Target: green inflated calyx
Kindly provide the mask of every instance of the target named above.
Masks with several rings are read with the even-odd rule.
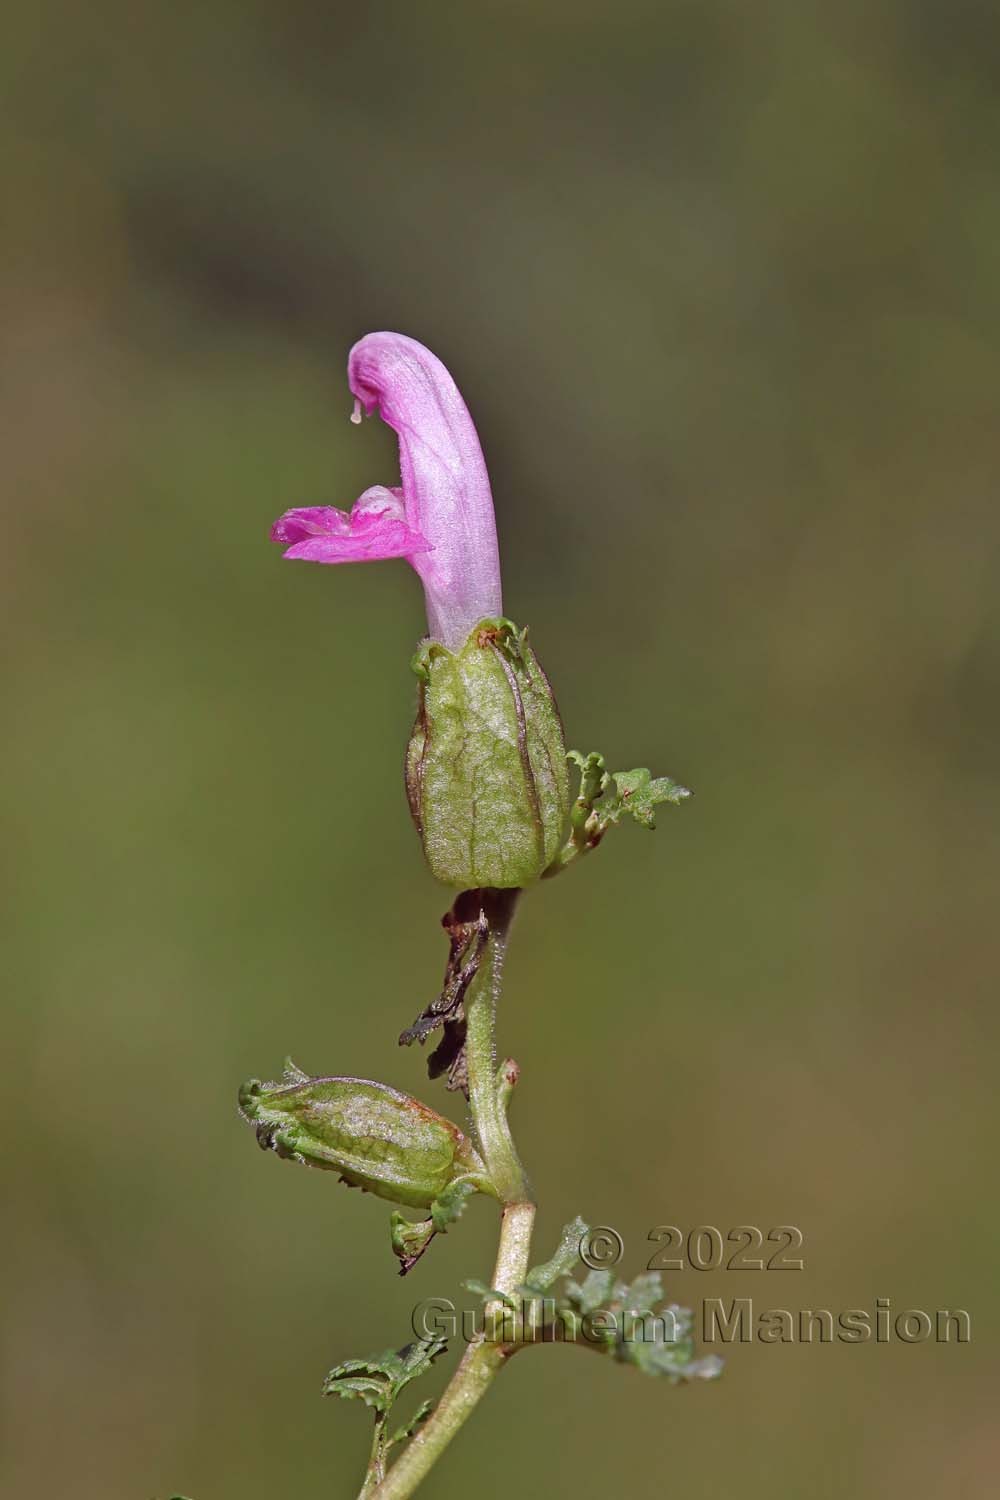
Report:
[[[378,1082],[348,1077],[310,1077],[290,1068],[283,1083],[266,1084],[253,1079],[241,1087],[239,1099],[242,1115],[255,1129],[259,1144],[283,1157],[338,1172],[342,1180],[389,1201],[412,1208],[434,1211],[442,1197],[450,1206],[458,1184],[470,1191],[492,1191],[482,1162],[471,1142],[456,1125],[414,1098]]]
[[[420,682],[418,713],[407,751],[406,778],[409,803],[432,872],[444,883],[463,889],[475,887],[526,887],[541,876],[560,851],[570,803],[563,729],[551,689],[524,632],[505,619],[481,620],[458,653],[436,642],[426,642],[412,663]]]

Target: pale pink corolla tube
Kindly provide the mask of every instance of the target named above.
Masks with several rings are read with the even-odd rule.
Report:
[[[330,507],[297,508],[284,513],[271,528],[271,539],[287,545],[286,558],[332,563],[406,557],[423,581],[430,636],[457,650],[478,620],[502,615],[500,568],[491,488],[476,429],[454,381],[443,364],[419,342],[397,333],[377,332],[366,335],[351,350],[348,363],[349,385],[359,407],[369,414],[376,409],[399,437],[400,487],[373,486],[364,492],[349,513]]]

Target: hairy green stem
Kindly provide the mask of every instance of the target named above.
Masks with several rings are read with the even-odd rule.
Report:
[[[376,1413],[375,1422],[367,1476],[362,1489],[359,1493],[358,1500],[368,1500],[385,1475],[385,1413]]]
[[[481,893],[484,913],[489,925],[489,935],[478,971],[465,1000],[467,1025],[466,1048],[470,1108],[473,1124],[487,1169],[501,1201],[506,1204],[531,1200],[530,1188],[510,1132],[506,1109],[497,1080],[495,1033],[496,1012],[502,983],[502,971],[509,933],[519,890],[486,890]]]
[[[466,1047],[471,1115],[485,1162],[503,1205],[498,1252],[491,1285],[498,1291],[512,1295],[527,1275],[535,1210],[527,1180],[511,1136],[496,1069],[495,1044],[495,1017],[508,934],[518,892],[489,890],[482,893],[489,930],[487,950],[465,1001],[467,1024]],[[502,1305],[496,1302],[487,1305],[483,1331],[471,1340],[436,1409],[377,1488],[370,1492],[372,1500],[408,1500],[489,1388],[515,1347],[486,1337],[494,1313]]]
[[[386,1477],[371,1494],[373,1500],[407,1500],[427,1474],[486,1392],[497,1374],[514,1351],[511,1346],[489,1341],[482,1332],[470,1342],[458,1367],[431,1418],[413,1439]],[[505,1206],[493,1283],[497,1290],[510,1293],[523,1281],[527,1271],[535,1208],[531,1203],[523,1201]],[[489,1328],[492,1309],[499,1304],[490,1304],[483,1322]]]

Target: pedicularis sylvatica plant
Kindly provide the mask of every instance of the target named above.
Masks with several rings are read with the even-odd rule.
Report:
[[[657,806],[682,802],[686,789],[643,768],[609,772],[600,754],[566,751],[557,704],[526,630],[505,617],[491,488],[475,427],[450,374],[432,353],[408,337],[382,331],[364,337],[351,351],[348,369],[356,422],[376,411],[399,437],[401,484],[367,488],[348,513],[328,506],[289,510],[271,529],[286,558],[331,564],[405,557],[423,582],[429,631],[413,658],[418,710],[404,760],[407,799],[431,872],[456,894],[442,922],[450,945],[441,991],[398,1037],[403,1045],[435,1039],[427,1072],[469,1103],[464,1129],[421,1101],[379,1082],[347,1076],[309,1076],[289,1063],[281,1082],[248,1081],[240,1091],[240,1107],[261,1145],[284,1158],[339,1174],[340,1179],[410,1211],[390,1215],[390,1244],[401,1275],[407,1274],[438,1235],[450,1230],[476,1192],[495,1200],[499,1210],[499,1246],[491,1280],[464,1284],[484,1302],[483,1313],[440,1402],[422,1404],[401,1424],[391,1411],[401,1393],[446,1347],[444,1338],[419,1339],[369,1358],[347,1360],[328,1373],[326,1393],[365,1402],[373,1415],[372,1447],[360,1495],[396,1500],[413,1492],[502,1369],[522,1350],[570,1342],[674,1383],[718,1374],[718,1360],[694,1357],[690,1314],[672,1305],[655,1317],[663,1296],[658,1274],[644,1273],[627,1286],[609,1268],[575,1276],[588,1227],[580,1218],[565,1227],[553,1257],[530,1265],[535,1200],[509,1126],[508,1109],[519,1071],[512,1058],[497,1062],[495,1031],[504,956],[515,910],[524,891],[562,872],[598,846],[611,828],[629,818],[652,829]]]

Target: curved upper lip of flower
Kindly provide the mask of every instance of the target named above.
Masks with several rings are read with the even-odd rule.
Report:
[[[425,346],[400,334],[381,332],[367,335],[352,348],[347,366],[351,391],[369,414],[376,409],[399,438],[401,485],[397,488],[374,486],[365,491],[348,514],[333,507],[306,507],[288,511],[272,526],[271,539],[287,545],[286,557],[328,563],[405,557],[419,574],[424,585],[430,634],[450,647],[460,646],[478,620],[502,614],[500,571],[491,491],[478,437],[463,400],[445,366]]]

